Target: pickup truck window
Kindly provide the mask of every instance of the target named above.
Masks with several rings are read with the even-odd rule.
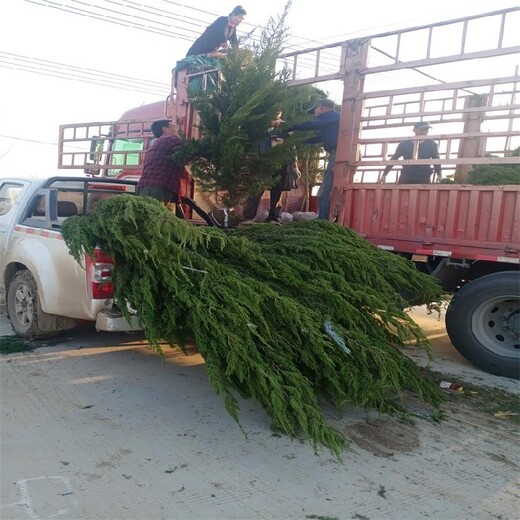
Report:
[[[131,181],[105,180],[98,179],[78,180],[67,178],[52,178],[38,189],[27,206],[27,209],[20,222],[26,225],[46,229],[59,229],[64,221],[71,216],[91,214],[95,209],[96,205],[101,201],[123,193],[130,194],[135,193],[135,182]]]
[[[76,202],[72,200],[63,199],[63,193],[58,193],[57,208],[57,217],[66,217],[73,216],[78,214],[78,207]],[[45,216],[46,199],[45,195],[38,195],[35,200],[32,207],[34,208],[29,214],[29,218],[44,218]]]
[[[4,215],[8,213],[14,205],[18,197],[22,190],[23,185],[15,183],[6,182],[0,186],[0,215]]]

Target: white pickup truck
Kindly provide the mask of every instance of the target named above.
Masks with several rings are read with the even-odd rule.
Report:
[[[81,266],[70,254],[60,231],[63,221],[73,215],[89,214],[99,200],[135,191],[135,182],[87,177],[54,177],[45,179],[0,179],[0,304],[5,304],[12,327],[19,336],[30,338],[48,337],[75,326],[78,319],[95,322],[98,331],[126,331],[141,330],[136,319],[129,323],[115,307],[113,298],[114,290],[112,278],[113,261],[101,251],[96,251],[94,258],[86,256]]]

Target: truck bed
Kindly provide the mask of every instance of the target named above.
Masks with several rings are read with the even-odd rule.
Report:
[[[334,192],[333,199],[338,207],[338,223],[353,229],[362,236],[381,248],[395,251],[478,260],[486,260],[519,263],[520,253],[520,185],[497,186],[453,185],[448,184],[428,185],[397,185],[353,184]]]

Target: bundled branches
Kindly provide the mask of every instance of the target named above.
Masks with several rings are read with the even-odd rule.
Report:
[[[320,407],[321,399],[330,402],[339,410],[348,402],[390,413],[401,411],[399,396],[405,390],[413,391],[426,401],[435,405],[442,399],[435,384],[423,378],[419,368],[396,348],[409,339],[426,341],[420,330],[402,309],[404,302],[396,290],[401,287],[413,292],[425,303],[440,299],[440,289],[431,278],[416,271],[412,263],[375,248],[348,230],[324,220],[275,226],[265,224],[225,231],[213,228],[198,228],[178,219],[156,201],[148,198],[120,195],[100,203],[92,217],[70,217],[63,226],[63,234],[72,255],[78,260],[97,245],[115,258],[116,300],[129,303],[135,308],[151,346],[160,352],[160,341],[183,345],[185,338],[192,338],[205,361],[205,369],[215,390],[224,397],[227,410],[238,421],[240,412],[236,394],[259,401],[277,428],[289,435],[307,438],[315,448],[322,445],[338,454],[344,443],[343,435],[327,423]]]

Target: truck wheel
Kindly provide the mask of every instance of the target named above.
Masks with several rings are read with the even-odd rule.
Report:
[[[456,293],[449,306],[446,315],[446,326],[447,332],[455,348],[467,359],[482,370],[496,375],[518,379],[520,378],[520,272],[501,272],[484,276],[469,283]]]
[[[39,299],[37,285],[30,271],[26,270],[21,270],[16,273],[10,282],[7,295],[7,311],[12,326],[17,335],[27,338],[40,338],[53,336],[59,333],[59,330],[52,330],[53,317],[42,310]]]

